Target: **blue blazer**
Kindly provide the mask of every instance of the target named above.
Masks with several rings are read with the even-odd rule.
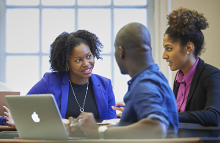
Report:
[[[69,72],[65,73],[49,72],[44,74],[43,78],[37,83],[33,86],[27,94],[53,94],[55,97],[57,104],[62,116],[62,118],[65,118],[66,114],[68,101],[69,87]],[[108,119],[116,118],[116,111],[110,107],[115,105],[115,99],[114,94],[112,90],[111,80],[95,74],[91,74],[91,79],[94,95],[96,102],[99,114],[99,117],[101,120]]]

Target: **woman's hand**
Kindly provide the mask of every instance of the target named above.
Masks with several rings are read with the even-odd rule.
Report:
[[[15,126],[14,122],[11,115],[10,110],[5,106],[3,106],[4,111],[5,109],[4,115],[5,115],[4,119],[6,120],[6,124],[9,126]]]
[[[112,106],[112,109],[119,111],[122,111],[119,113],[117,113],[117,118],[120,118],[122,114],[122,112],[124,109],[124,107],[118,107]],[[124,103],[116,103],[116,106],[126,105]]]

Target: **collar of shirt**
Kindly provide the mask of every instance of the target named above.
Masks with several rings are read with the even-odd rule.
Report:
[[[138,75],[141,75],[144,71],[149,70],[159,70],[159,69],[158,65],[154,63],[154,64],[149,65],[137,73],[132,79],[127,82],[128,86],[128,91],[130,88],[130,87],[135,80],[136,79],[138,79],[136,78],[140,76]]]
[[[178,71],[177,76],[175,80],[175,83],[178,87],[180,84],[181,83],[185,83],[186,85],[186,86],[191,84],[191,82],[193,78],[194,74],[196,70],[196,68],[198,64],[199,58],[197,58],[197,60],[191,69],[184,75],[183,76],[183,72],[180,70]]]

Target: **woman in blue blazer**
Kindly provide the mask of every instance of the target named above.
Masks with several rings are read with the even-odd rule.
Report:
[[[204,63],[204,61],[198,57],[201,53],[204,43],[204,37],[202,31],[208,27],[208,23],[206,18],[200,13],[194,10],[190,10],[185,8],[179,8],[168,15],[168,22],[169,26],[166,31],[164,37],[163,42],[164,50],[163,57],[169,64],[171,70],[174,71],[178,70],[174,82],[174,91],[176,98],[177,105],[177,109],[179,113],[179,121],[185,123],[198,123],[205,126],[218,126],[220,123],[220,71],[219,69],[208,64]]]
[[[70,76],[69,72],[63,73],[64,74],[60,74],[53,72],[51,73],[45,73],[44,77],[33,87],[31,89],[28,93],[29,94],[42,94],[49,93],[54,95],[61,113],[63,119],[64,117],[65,119],[67,108],[68,102],[69,86],[70,88],[69,81]],[[110,107],[115,105],[115,98],[112,89],[111,81],[110,80],[106,78],[96,74],[92,74],[90,78],[92,85],[93,92],[98,110],[100,120],[116,118],[116,114],[114,110]],[[85,105],[89,102],[91,102],[86,100]],[[79,110],[81,109],[77,108],[73,110]]]
[[[108,79],[99,75],[91,74],[95,63],[95,57],[100,60],[100,53],[102,46],[97,36],[94,34],[85,30],[79,30],[73,33],[69,33],[65,32],[59,35],[51,45],[50,58],[51,68],[53,72],[49,72],[44,74],[43,78],[31,88],[28,94],[53,94],[55,98],[60,111],[63,118],[76,117],[82,112],[92,112],[96,118],[97,121],[101,121],[105,119],[109,119],[116,118],[116,112],[110,107],[115,105],[115,98],[112,89],[111,81]],[[6,109],[7,110],[5,118],[8,125],[14,125],[13,121],[10,115],[10,111]]]

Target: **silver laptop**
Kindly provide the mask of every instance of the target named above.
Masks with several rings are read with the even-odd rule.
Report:
[[[65,126],[62,121],[61,115],[53,95],[51,94],[37,94],[39,95],[34,94],[36,95],[19,96],[9,95],[5,96],[6,101],[9,108],[11,112],[19,137],[23,139],[35,139],[56,140],[78,139],[81,139],[78,137],[68,137],[68,135]]]

